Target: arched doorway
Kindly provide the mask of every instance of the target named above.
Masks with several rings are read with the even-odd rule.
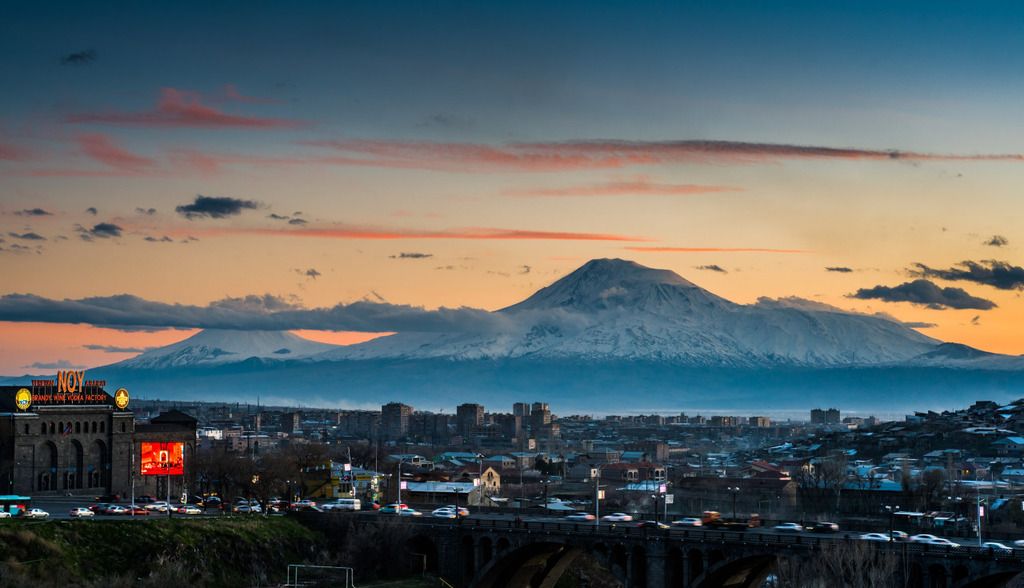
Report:
[[[45,441],[39,448],[39,452],[37,456],[37,470],[39,473],[37,480],[37,490],[42,491],[52,491],[57,489],[58,454],[58,450],[55,444],[51,441]]]
[[[90,444],[90,449],[88,463],[88,487],[107,487],[107,473],[109,469],[109,463],[106,444],[101,440],[98,439]]]
[[[68,445],[67,466],[64,482],[64,489],[79,489],[83,487],[83,480],[85,469],[85,465],[84,448],[77,439],[73,439]]]

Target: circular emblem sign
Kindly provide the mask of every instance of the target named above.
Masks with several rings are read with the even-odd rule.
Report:
[[[16,405],[19,410],[25,411],[32,405],[32,396],[30,391],[26,388],[22,388],[17,391],[15,398]]]
[[[129,402],[129,395],[128,391],[124,388],[120,388],[115,392],[114,399],[115,404],[118,409],[123,410],[128,406]]]

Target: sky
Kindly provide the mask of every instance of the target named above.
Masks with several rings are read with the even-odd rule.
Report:
[[[51,373],[55,368],[100,366],[182,339],[198,327],[160,319],[179,310],[342,309],[336,322],[296,325],[304,336],[344,344],[415,325],[437,307],[494,310],[516,302],[594,257],[618,257],[673,271],[736,303],[792,295],[860,312],[885,313],[936,338],[1003,353],[1024,354],[1024,202],[1018,194],[1024,178],[1024,8],[1014,3],[822,2],[250,2],[147,4],[120,2],[7,6],[0,34],[0,276],[0,374]],[[124,314],[148,309],[145,328],[96,318],[95,307]]]

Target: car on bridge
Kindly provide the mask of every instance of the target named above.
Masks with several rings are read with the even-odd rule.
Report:
[[[886,534],[882,533],[873,532],[871,533],[865,533],[859,536],[859,539],[868,541],[883,542],[890,542],[890,538]]]
[[[179,514],[190,515],[199,515],[203,513],[202,509],[197,506],[193,504],[186,504],[178,507],[175,512]]]
[[[455,519],[459,518],[457,512],[453,509],[446,507],[441,507],[432,511],[431,516],[436,518]]]
[[[671,528],[670,525],[663,523],[659,521],[647,520],[637,522],[636,526],[639,528],[666,529]]]
[[[680,519],[676,520],[671,523],[673,526],[682,527],[699,527],[703,526],[703,522],[700,518],[692,517],[687,517]]]
[[[114,504],[109,504],[102,512],[102,514],[109,515],[121,515],[125,514],[129,512],[128,508],[120,505]]]
[[[797,523],[787,522],[789,523],[782,523],[774,526],[773,529],[777,531],[784,532],[801,532],[805,530],[803,526]]]
[[[406,508],[399,510],[396,514],[400,517],[417,517],[422,516],[423,513],[412,508]]]
[[[409,509],[410,507],[404,503],[391,503],[381,507],[379,510],[379,514],[397,514],[403,510]]]
[[[442,508],[447,508],[455,510],[456,514],[461,517],[466,517],[470,515],[470,511],[467,508],[455,505],[446,505]]]
[[[566,516],[565,519],[566,520],[577,522],[591,522],[596,519],[595,515],[588,513],[584,513],[583,512],[571,514]]]
[[[172,507],[168,502],[164,501],[158,501],[151,503],[147,504],[144,508],[147,510],[156,512],[165,513]]]
[[[1004,544],[997,542],[984,542],[981,546],[982,549],[987,549],[998,552],[1003,553],[1012,553],[1013,551],[1010,547]]]
[[[816,522],[808,529],[812,532],[821,533],[836,533],[840,531],[838,523],[823,521]]]
[[[894,530],[889,533],[894,541],[906,541],[909,539],[909,535],[905,532],[896,530]]]
[[[22,516],[26,518],[39,519],[44,519],[49,517],[49,513],[41,509],[37,508],[31,508],[26,510]]]
[[[927,542],[940,538],[936,536],[929,534],[916,534],[908,538],[910,542]]]
[[[69,512],[69,516],[75,518],[94,517],[95,513],[91,510],[85,507],[74,507]]]
[[[602,516],[600,521],[609,522],[629,522],[633,521],[633,517],[631,515],[624,513],[618,512]]]

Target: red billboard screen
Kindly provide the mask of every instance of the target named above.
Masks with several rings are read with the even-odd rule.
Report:
[[[142,442],[141,447],[141,475],[183,475],[183,442]]]

